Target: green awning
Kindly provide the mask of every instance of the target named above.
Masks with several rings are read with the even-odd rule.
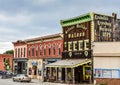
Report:
[[[72,68],[77,67],[81,65],[86,64],[91,62],[91,59],[70,59],[72,60],[65,59],[67,60],[56,61],[58,62],[51,63],[45,66],[48,67],[55,67],[68,68]]]

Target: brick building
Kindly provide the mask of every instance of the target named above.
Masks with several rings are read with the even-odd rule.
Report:
[[[62,46],[63,48],[63,35],[60,33],[57,34],[50,35],[34,38],[28,39],[21,41],[23,40],[19,40],[15,42],[13,42],[14,46],[14,72],[19,73],[24,73],[28,74],[31,78],[36,78],[43,79],[43,75],[45,77],[46,74],[45,70],[46,72],[45,66],[46,64],[61,60],[62,56],[61,57],[63,49]]]
[[[27,66],[28,72],[27,71],[28,75],[32,77],[32,78],[36,78],[43,79],[43,75],[44,77],[46,76],[46,72],[45,65],[51,63],[61,60],[62,56],[61,57],[63,49],[62,46],[63,48],[63,40],[62,35],[60,32],[59,34],[55,34],[41,37],[30,39],[25,40],[26,44],[27,42],[27,47],[28,63],[28,68]]]
[[[12,71],[12,65],[13,63],[12,58],[13,60],[13,55],[11,54],[0,54],[0,70],[8,71]],[[6,65],[5,66],[5,64],[6,64]]]
[[[25,73],[27,72],[27,68],[26,70],[28,58],[27,57],[27,46],[26,42],[21,40],[17,40],[16,42],[13,42],[14,48],[14,52],[13,65],[13,69],[14,73],[20,74]]]

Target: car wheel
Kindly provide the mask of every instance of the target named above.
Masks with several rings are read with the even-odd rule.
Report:
[[[21,82],[21,79],[19,79],[19,82]]]
[[[14,83],[15,81],[15,79],[13,78]]]

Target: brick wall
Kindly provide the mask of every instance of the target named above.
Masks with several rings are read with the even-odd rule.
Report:
[[[4,58],[7,59],[9,58],[10,62],[10,66],[12,69],[12,65],[13,55],[9,54],[0,54],[0,70],[5,70],[4,67]]]
[[[96,78],[95,81],[96,79],[96,84],[98,84],[99,85],[99,84],[112,85],[120,85],[120,79],[108,78]]]

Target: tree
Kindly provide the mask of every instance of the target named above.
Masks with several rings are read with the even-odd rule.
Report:
[[[5,70],[9,70],[10,68],[10,61],[8,57],[6,60],[5,58],[4,66]]]
[[[12,50],[7,50],[7,51],[2,54],[14,54],[14,51]]]

